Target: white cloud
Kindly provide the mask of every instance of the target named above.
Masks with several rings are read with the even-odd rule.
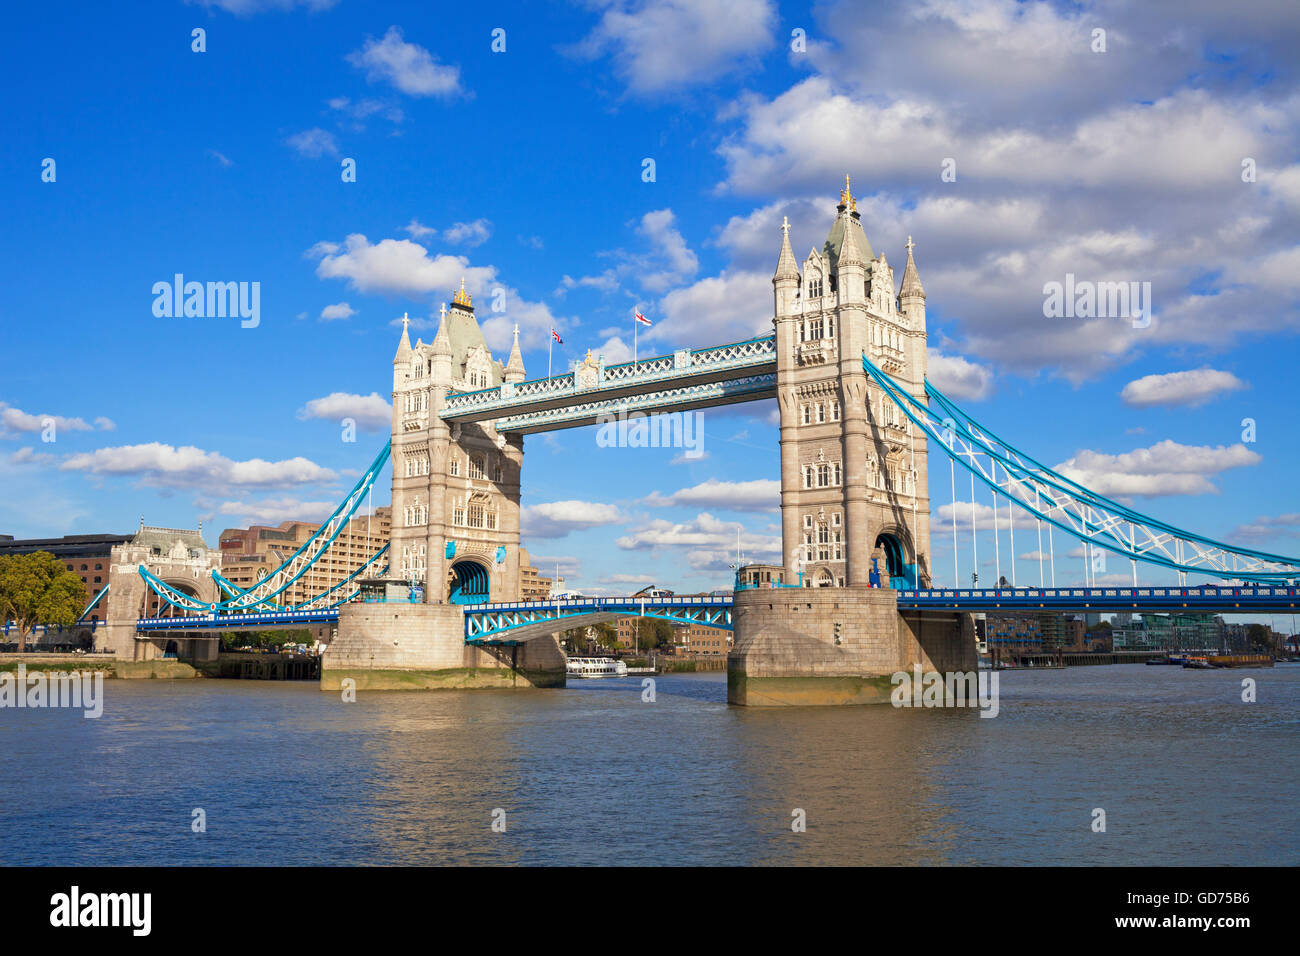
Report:
[[[681,89],[732,72],[751,63],[774,43],[773,30],[778,16],[771,0],[620,0],[598,0],[604,11],[600,23],[572,52],[592,59],[608,52],[614,70],[635,94],[650,94]]]
[[[706,278],[669,293],[660,300],[659,313],[664,317],[641,337],[646,340],[689,346],[703,346],[741,340],[771,332],[773,308],[771,278],[770,273],[725,271],[718,276]]]
[[[366,396],[341,392],[334,392],[327,396],[311,400],[298,412],[297,417],[301,420],[317,419],[341,423],[345,419],[353,419],[361,430],[370,432],[386,430],[390,427],[392,419],[391,405],[375,391]]]
[[[780,482],[776,480],[762,479],[747,481],[724,481],[710,479],[702,483],[664,496],[656,490],[644,499],[644,504],[654,507],[713,508],[734,511],[774,511],[780,506]]]
[[[52,425],[56,435],[58,431],[90,431],[97,427],[101,430],[110,431],[116,428],[115,422],[105,417],[95,417],[93,426],[80,417],[68,417],[44,413],[29,413],[0,401],[0,437],[13,438],[22,433],[34,433],[41,432]]]
[[[337,156],[339,151],[336,140],[332,133],[319,128],[313,128],[291,135],[286,141],[288,145],[297,151],[300,155],[311,158],[319,158],[326,155]]]
[[[358,313],[346,302],[336,303],[323,308],[320,314],[321,321],[331,321],[349,318]]]
[[[387,82],[400,91],[413,96],[454,96],[462,93],[459,67],[442,64],[425,48],[403,40],[401,29],[392,25],[381,40],[369,37],[361,49],[349,54],[346,58],[352,65],[365,71],[368,82]]]
[[[1249,523],[1237,527],[1229,539],[1265,540],[1280,537],[1293,537],[1300,536],[1300,513],[1287,513],[1272,517],[1262,516]]]
[[[532,538],[555,538],[562,537],[573,531],[606,525],[622,520],[618,508],[612,505],[576,500],[565,500],[521,507],[521,536]]]
[[[973,527],[977,530],[994,530],[994,515],[992,507],[978,502],[974,504],[968,501],[957,501],[955,505],[951,502],[941,505],[934,511],[931,524],[933,536],[937,537],[941,531],[951,532],[955,514],[958,532],[970,532]]]
[[[978,401],[988,398],[992,393],[994,385],[992,369],[970,362],[959,356],[950,356],[931,349],[927,357],[927,378],[942,392],[953,399]]]
[[[781,539],[779,535],[763,535],[746,530],[735,521],[723,521],[708,513],[703,513],[688,522],[675,522],[659,519],[652,520],[616,539],[617,547],[626,550],[645,550],[654,552],[663,549],[676,549],[686,554],[688,563],[698,570],[717,570],[716,564],[730,554],[730,561],[734,561],[737,538],[737,528],[741,528],[740,545],[748,560],[779,559],[781,551]]]
[[[220,516],[230,519],[232,526],[262,524],[275,526],[285,521],[320,522],[332,514],[338,503],[329,501],[306,501],[290,497],[282,497],[255,501],[229,501],[220,503],[216,508],[208,511],[202,516],[205,521]]]
[[[470,267],[468,259],[462,256],[440,255],[432,257],[424,246],[407,239],[384,239],[372,245],[363,234],[350,234],[341,247],[336,243],[320,242],[307,251],[307,256],[321,258],[315,273],[321,278],[339,278],[348,280],[352,288],[364,293],[421,295],[438,292],[446,294],[459,287],[460,278],[464,277],[470,290],[477,293],[496,278],[496,269],[491,267]]]
[[[135,477],[145,486],[189,489],[228,490],[232,487],[287,487],[332,481],[336,473],[299,456],[275,462],[257,458],[240,461],[232,460],[218,453],[205,451],[193,446],[176,447],[157,442],[143,444],[109,447],[69,456],[60,465],[60,470],[77,471],[96,476]]]
[[[443,238],[448,242],[454,244],[461,244],[472,247],[480,245],[490,237],[492,226],[491,222],[485,218],[479,218],[470,223],[458,222],[442,232]]]
[[[435,237],[437,234],[437,230],[421,223],[414,216],[409,223],[403,229],[415,239],[422,239]]]
[[[1130,382],[1121,390],[1121,397],[1126,404],[1136,407],[1145,407],[1161,405],[1197,407],[1204,404],[1215,396],[1226,392],[1245,388],[1246,384],[1230,372],[1203,368],[1194,370],[1148,375]]]
[[[1263,458],[1240,443],[1229,446],[1189,446],[1166,440],[1152,446],[1117,455],[1085,450],[1078,452],[1066,462],[1055,466],[1055,470],[1094,492],[1108,497],[1132,496],[1194,495],[1219,492],[1209,477],[1229,469],[1255,465]]]

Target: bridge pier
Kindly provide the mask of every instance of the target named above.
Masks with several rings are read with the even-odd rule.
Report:
[[[894,589],[850,587],[842,588],[786,588],[737,590],[733,610],[735,645],[728,657],[728,702],[746,706],[842,705],[888,702],[893,674],[919,664],[925,672],[975,671],[978,663],[971,615],[952,612],[898,611]]]
[[[349,603],[339,609],[338,633],[323,653],[321,668],[321,691],[340,690],[343,679],[353,678],[357,690],[524,688],[565,687],[565,659],[553,634],[507,646],[477,646],[465,644],[463,606],[452,604],[415,604],[395,603]]]

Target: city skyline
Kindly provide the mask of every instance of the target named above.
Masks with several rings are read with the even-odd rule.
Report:
[[[599,11],[564,7],[543,22],[520,6],[479,22],[443,23],[414,7],[376,19],[345,4],[163,6],[128,38],[94,10],[60,37],[68,69],[43,73],[55,39],[47,30],[14,56],[13,146],[2,159],[12,223],[4,242],[13,277],[0,296],[10,362],[0,401],[0,532],[26,537],[131,530],[142,513],[150,524],[207,529],[324,517],[387,436],[390,365],[405,314],[426,343],[463,277],[494,358],[504,362],[517,324],[528,379],[566,370],[590,349],[612,363],[631,359],[634,309],[651,318],[637,339],[639,358],[767,333],[783,219],[800,262],[830,230],[845,171],[851,175],[866,235],[900,275],[910,236],[928,297],[930,378],[988,425],[1094,488],[1180,526],[1251,547],[1294,553],[1300,519],[1284,509],[1297,460],[1285,418],[1295,358],[1296,208],[1300,203],[1293,68],[1265,16],[1235,24],[1216,11],[1190,10],[1178,43],[1130,11],[1105,9],[1106,52],[1093,51],[1099,12],[984,2],[985,20],[939,4],[859,21],[837,4],[807,10],[753,0],[744,26],[663,4]],[[729,585],[738,527],[747,558],[771,559],[780,548],[774,402],[706,410],[703,458],[672,449],[600,448],[594,427],[528,437],[522,542],[537,566],[590,593],[628,593],[651,581],[683,592]],[[200,282],[259,283],[259,320],[157,316],[155,287],[179,274]],[[1149,282],[1150,320],[1048,318],[1045,284]],[[1007,113],[1005,77],[992,90],[956,52],[1000,44],[1011,71],[1042,69],[1045,81]],[[935,576],[950,580],[952,504],[944,467],[933,470]],[[915,78],[896,66],[921,43],[952,52],[942,71]],[[681,49],[642,42],[635,23],[648,16],[676,17]],[[77,66],[97,73],[125,49],[146,51],[110,83],[88,90]],[[1082,580],[1082,562],[1063,548],[1056,560],[1061,583]],[[980,541],[981,580],[992,580],[992,536]],[[957,481],[957,519],[969,523],[968,496]],[[83,122],[61,129],[47,118],[73,111]],[[958,564],[970,575],[969,534],[962,534]],[[1036,559],[1017,568],[1036,582]]]

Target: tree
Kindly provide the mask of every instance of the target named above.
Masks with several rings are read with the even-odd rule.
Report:
[[[79,618],[85,602],[85,589],[82,581],[49,552],[38,551],[26,554],[0,556],[0,617],[17,624],[19,651],[26,650],[27,637],[38,624],[70,626]]]
[[[647,650],[668,646],[673,643],[674,631],[672,625],[667,621],[659,618],[641,617],[638,621],[638,643],[641,648]]]

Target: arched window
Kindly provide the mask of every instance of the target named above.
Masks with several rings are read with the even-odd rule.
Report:
[[[450,457],[449,468],[449,472],[451,476],[459,476],[460,470],[459,459],[457,455],[453,453]]]
[[[811,412],[810,405],[804,404],[802,407],[802,423],[806,425],[811,423]]]
[[[469,459],[469,477],[472,479],[481,479],[485,478],[485,471],[483,457],[476,455],[471,455]]]
[[[830,465],[823,463],[818,466],[818,487],[827,487],[830,483]]]

